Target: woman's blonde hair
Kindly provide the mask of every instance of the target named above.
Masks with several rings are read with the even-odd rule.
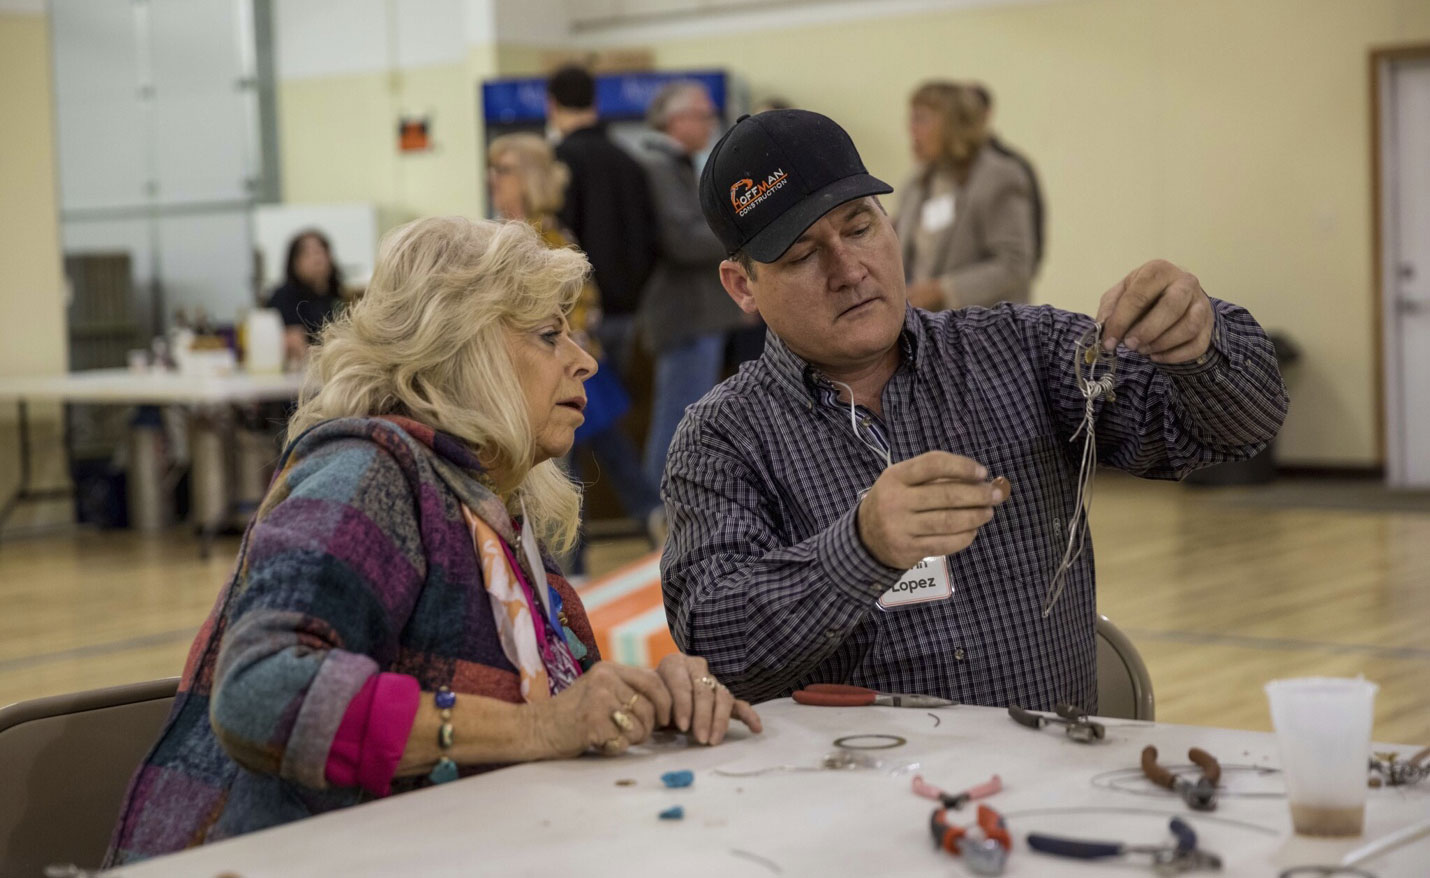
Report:
[[[967,165],[987,139],[986,114],[978,97],[970,88],[948,81],[929,81],[915,90],[910,99],[910,106],[927,108],[938,115],[940,122],[940,155],[937,162],[958,167]]]
[[[571,173],[564,163],[557,161],[550,145],[539,136],[529,133],[512,133],[499,136],[492,141],[488,149],[488,164],[495,165],[504,154],[514,156],[521,179],[524,209],[528,219],[537,219],[554,215],[561,210]]]
[[[580,509],[580,491],[553,460],[534,465],[535,441],[521,384],[508,352],[506,330],[533,331],[574,306],[590,267],[584,256],[573,249],[549,249],[529,224],[518,222],[471,221],[460,216],[422,219],[392,230],[382,239],[375,271],[363,297],[323,330],[320,345],[313,351],[303,394],[287,429],[290,440],[323,420],[354,416],[403,415],[469,442],[485,465],[515,483],[498,485],[514,515],[524,501],[531,525],[547,546],[561,553],[574,543]]]

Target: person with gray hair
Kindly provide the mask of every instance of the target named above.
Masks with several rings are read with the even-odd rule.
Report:
[[[697,401],[719,381],[728,334],[742,324],[742,315],[721,287],[718,266],[725,256],[723,247],[704,221],[697,193],[697,175],[694,159],[709,143],[717,120],[716,109],[703,84],[682,79],[668,84],[650,101],[646,121],[653,130],[643,139],[640,158],[647,172],[657,229],[658,257],[642,296],[638,322],[655,362],[651,423],[647,435],[644,466],[651,481],[658,485],[664,470],[667,450],[687,406]]]

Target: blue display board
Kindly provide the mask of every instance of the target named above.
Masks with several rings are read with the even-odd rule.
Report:
[[[727,95],[727,77],[723,71],[678,71],[596,75],[596,104],[600,117],[605,120],[639,119],[644,116],[649,102],[664,85],[675,80],[695,80],[705,85],[719,113],[725,115]],[[490,80],[482,84],[483,116],[488,125],[504,125],[542,122],[545,118],[545,77]]]

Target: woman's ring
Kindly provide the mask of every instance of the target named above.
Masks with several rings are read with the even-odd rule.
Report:
[[[628,702],[624,706],[624,711],[630,711],[634,709],[640,697],[638,693],[632,695]]]
[[[611,712],[611,719],[622,732],[630,732],[634,727],[634,723],[630,716],[622,709],[617,709]]]
[[[718,688],[718,685],[714,678],[708,675],[697,678],[697,681],[714,691]]]
[[[624,749],[625,743],[623,738],[618,736],[605,741],[600,745],[600,749],[607,755],[617,755]]]

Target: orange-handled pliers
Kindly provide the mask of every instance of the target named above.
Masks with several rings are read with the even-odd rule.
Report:
[[[801,705],[851,707],[868,705],[919,708],[941,707],[953,705],[957,702],[933,696],[913,694],[883,693],[872,689],[850,685],[818,683],[809,685],[793,693],[793,699]]]
[[[949,824],[947,808],[934,811],[930,819],[930,829],[938,847],[963,859],[969,871],[979,875],[1000,875],[1003,871],[1012,841],[1004,819],[995,809],[980,803],[977,815],[977,829]]]

